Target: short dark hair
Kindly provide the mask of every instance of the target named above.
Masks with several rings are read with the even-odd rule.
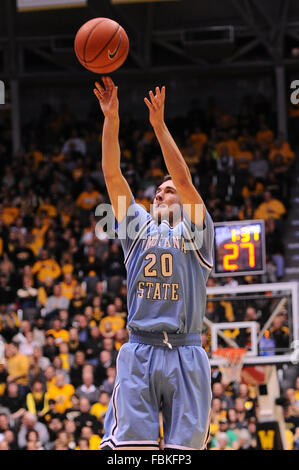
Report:
[[[162,183],[163,183],[169,180],[172,180],[172,177],[168,174],[166,175],[165,175],[162,181]]]

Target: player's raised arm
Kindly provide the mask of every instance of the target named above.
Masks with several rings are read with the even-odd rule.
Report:
[[[105,118],[104,121],[102,139],[102,168],[110,200],[113,207],[116,219],[121,222],[125,216],[132,199],[132,193],[128,184],[121,172],[120,163],[119,128],[120,123],[119,116],[119,104],[117,94],[117,88],[110,77],[102,77],[104,87],[101,86],[99,82],[96,82],[94,92],[98,99]],[[125,196],[125,205],[119,205],[119,196]]]
[[[149,110],[149,119],[154,131],[160,145],[166,166],[169,173],[177,190],[182,203],[187,205],[185,209],[192,222],[201,224],[205,215],[205,209],[203,201],[196,188],[194,187],[189,169],[182,155],[168,129],[164,120],[165,92],[165,85],[162,88],[156,87],[155,94],[151,91],[149,93],[149,98],[143,98]],[[195,205],[199,205],[202,210],[196,211]],[[191,208],[191,211],[188,210],[188,204]]]

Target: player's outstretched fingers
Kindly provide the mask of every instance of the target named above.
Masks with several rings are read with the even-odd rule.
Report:
[[[103,75],[102,80],[105,86],[105,89],[108,91],[112,91],[113,87],[115,86],[112,80],[109,76],[104,76]]]
[[[157,103],[154,95],[151,89],[149,93],[149,94],[151,101],[152,106],[156,111],[157,107]]]
[[[103,89],[99,82],[96,81],[95,84],[96,89],[99,93],[103,94],[105,90]]]
[[[103,97],[101,93],[95,88],[93,91],[94,91],[94,93],[98,99],[100,101]]]
[[[154,109],[153,108],[151,103],[145,96],[144,101],[145,103],[149,109],[150,110]]]

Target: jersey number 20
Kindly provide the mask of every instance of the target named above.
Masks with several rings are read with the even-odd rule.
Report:
[[[161,272],[163,277],[168,277],[172,276],[173,270],[173,258],[172,254],[168,253],[163,253],[160,257]],[[155,267],[157,263],[157,255],[154,253],[150,253],[145,256],[145,260],[150,260],[147,264],[144,269],[144,276],[147,277],[157,277],[157,270]]]

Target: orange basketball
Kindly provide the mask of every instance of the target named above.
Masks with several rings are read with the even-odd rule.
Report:
[[[92,19],[83,24],[76,34],[74,44],[75,54],[82,65],[90,71],[101,74],[106,74],[115,71],[123,64],[127,57],[129,50],[129,39],[124,29],[116,22],[108,18],[100,18]]]

